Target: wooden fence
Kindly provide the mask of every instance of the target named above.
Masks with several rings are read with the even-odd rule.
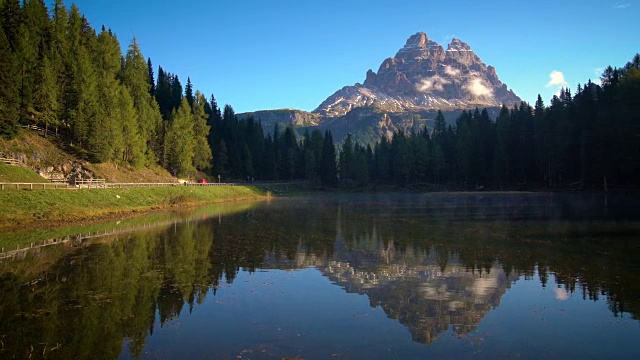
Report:
[[[185,186],[236,186],[239,184],[233,183],[210,183],[206,184],[194,183],[186,183],[182,184],[178,183],[108,183],[103,179],[94,179],[90,180],[76,180],[74,184],[56,182],[50,183],[33,183],[11,182],[0,182],[0,190],[21,189],[96,189],[119,188],[147,188],[162,187]]]
[[[138,188],[161,187],[184,186],[236,186],[236,183],[209,183],[205,184],[197,183],[105,183],[105,188]]]
[[[106,180],[104,179],[74,179],[74,183],[75,187],[80,188],[106,188]]]
[[[12,158],[10,158],[0,157],[0,162],[6,164],[16,166],[20,164],[19,160]]]
[[[35,125],[23,125],[22,128],[31,130],[39,132],[46,136],[50,136],[58,138],[62,137],[61,136],[61,134]]]
[[[73,189],[76,188],[67,183],[30,183],[8,182],[2,182],[0,185],[0,190],[19,189]]]

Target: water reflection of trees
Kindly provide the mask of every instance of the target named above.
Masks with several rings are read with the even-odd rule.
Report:
[[[397,319],[409,328],[416,341],[428,342],[451,325],[459,335],[471,331],[488,311],[497,304],[512,281],[522,275],[532,278],[536,276],[547,287],[548,274],[554,274],[557,284],[572,292],[581,292],[587,299],[606,298],[613,314],[630,313],[636,318],[640,312],[640,273],[636,270],[640,260],[636,225],[605,222],[581,223],[530,220],[494,221],[496,212],[508,212],[497,205],[487,210],[451,208],[451,213],[414,213],[408,200],[381,208],[379,203],[328,202],[315,204],[277,205],[227,217],[188,222],[161,229],[107,239],[79,249],[74,253],[52,249],[10,264],[0,264],[0,341],[0,357],[13,358],[38,357],[57,358],[118,357],[125,338],[132,356],[139,356],[154,326],[162,326],[215,293],[221,282],[232,282],[240,269],[317,267],[335,282],[350,291],[368,295],[372,306],[382,306],[390,317]],[[495,279],[490,291],[479,295],[472,290],[485,279]],[[444,298],[456,292],[458,297]]]

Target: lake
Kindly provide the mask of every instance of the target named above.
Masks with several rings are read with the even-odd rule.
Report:
[[[640,359],[640,220],[639,197],[622,195],[526,194],[430,194],[400,193],[314,196],[192,210],[185,214],[154,214],[148,222],[142,219],[114,223],[91,229],[31,230],[3,236],[20,237],[30,249],[6,251],[0,256],[0,358],[100,358],[279,359],[351,359],[494,358],[562,359],[573,358]],[[63,241],[43,241],[54,235]]]

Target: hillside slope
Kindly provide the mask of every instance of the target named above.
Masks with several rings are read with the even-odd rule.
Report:
[[[45,138],[40,132],[31,130],[24,130],[19,136],[12,140],[5,140],[0,138],[0,157],[17,159],[24,171],[15,169],[0,168],[0,174],[5,174],[6,181],[0,177],[0,181],[9,182],[43,182],[47,180],[64,181],[72,181],[75,177],[90,178],[103,178],[110,182],[177,182],[177,179],[164,169],[158,166],[139,168],[134,168],[130,166],[119,166],[113,163],[93,164],[79,158],[65,151],[55,142],[55,138]],[[27,181],[24,173],[28,169],[34,172],[32,180]],[[17,175],[18,171],[22,175]]]

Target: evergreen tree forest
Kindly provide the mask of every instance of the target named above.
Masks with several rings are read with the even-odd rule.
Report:
[[[540,97],[533,107],[526,103],[510,108],[503,106],[497,118],[492,120],[486,110],[465,111],[449,126],[440,112],[433,125],[411,133],[398,132],[371,145],[357,144],[350,135],[336,148],[331,132],[310,128],[300,135],[291,127],[264,130],[258,119],[248,118],[239,120],[231,106],[219,107],[213,95],[207,99],[187,78],[184,88],[178,76],[159,66],[155,74],[151,58],[145,58],[135,37],[123,54],[116,34],[103,26],[99,32],[94,30],[75,5],[68,8],[61,0],[54,0],[48,9],[44,0],[0,0],[0,137],[11,139],[19,134],[22,125],[37,125],[56,135],[80,156],[93,162],[110,162],[138,167],[158,164],[177,176],[192,176],[197,171],[204,171],[221,180],[304,180],[313,185],[351,187],[385,184],[390,185],[433,184],[447,188],[490,189],[634,187],[640,180],[640,105],[640,55],[621,68],[606,68],[598,85],[591,82],[578,86],[574,94],[565,88],[546,105]]]
[[[490,118],[486,110],[464,111],[457,119],[455,126],[447,126],[443,115],[439,111],[432,130],[424,129],[416,133],[406,134],[398,131],[390,139],[382,138],[373,148],[353,143],[349,137],[343,142],[339,158],[340,182],[359,186],[370,183],[403,185],[419,183],[437,184],[470,189],[511,189],[544,188],[597,189],[607,191],[609,187],[634,188],[640,181],[640,77],[640,55],[636,54],[623,68],[608,67],[603,73],[600,86],[591,82],[578,86],[575,95],[568,89],[562,89],[559,95],[552,98],[547,107],[539,95],[533,108],[525,102],[512,108],[502,107],[495,121]]]
[[[211,164],[211,152],[207,142],[208,126],[207,104],[203,96],[187,87],[185,96],[177,77],[160,70],[159,83],[156,87],[151,60],[145,59],[135,38],[129,44],[124,55],[116,35],[104,27],[98,32],[91,27],[74,4],[68,9],[62,0],[54,0],[49,10],[43,0],[0,0],[0,136],[10,139],[16,136],[23,125],[36,125],[45,129],[45,133],[64,139],[64,143],[81,157],[94,162],[110,162],[138,167],[159,164],[178,175],[185,176],[197,170],[207,170]]]

